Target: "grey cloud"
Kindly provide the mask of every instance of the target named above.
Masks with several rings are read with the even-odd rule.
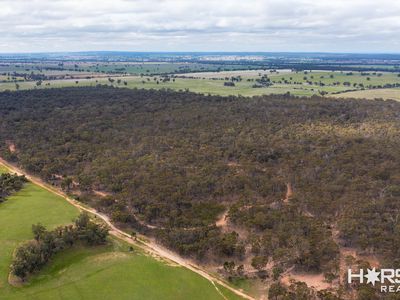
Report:
[[[321,0],[317,1],[305,0],[245,0],[216,1],[206,0],[116,0],[110,1],[88,0],[13,0],[0,0],[0,52],[25,51],[131,50],[136,51],[156,50],[161,51],[233,51],[305,51],[400,52],[398,37],[400,33],[400,2],[396,0]]]

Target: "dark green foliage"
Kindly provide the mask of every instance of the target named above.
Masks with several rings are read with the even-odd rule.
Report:
[[[272,276],[274,280],[278,280],[280,276],[283,272],[284,271],[281,267],[277,266],[279,267],[274,267],[272,270]]]
[[[261,269],[267,264],[267,257],[272,257],[276,262],[280,262],[286,265],[295,265],[300,269],[311,271],[320,271],[331,262],[336,260],[338,255],[338,248],[332,239],[331,233],[324,224],[314,218],[302,215],[301,211],[294,206],[285,206],[280,209],[274,209],[264,206],[254,206],[248,209],[234,207],[230,213],[231,220],[236,223],[249,229],[254,228],[258,232],[257,236],[252,239],[253,249],[253,253],[258,254],[254,258],[252,264],[254,268]]]
[[[19,190],[20,190],[27,181],[27,179],[23,176],[19,176],[16,174],[10,174],[6,173],[4,174],[0,174],[0,203],[4,201],[6,197]]]
[[[309,300],[316,299],[316,297],[315,293],[312,289],[308,288],[306,283],[302,282],[294,282],[289,288],[289,292],[286,299],[301,300]]]
[[[254,256],[252,259],[251,263],[252,267],[260,271],[265,268],[268,262],[268,257],[264,256]]]
[[[43,225],[39,224],[32,225],[32,231],[34,235],[34,240],[25,243],[17,248],[14,257],[11,267],[13,274],[23,279],[28,275],[39,270],[57,253],[66,248],[70,247],[75,243],[80,241],[89,245],[97,245],[105,243],[108,233],[108,229],[104,226],[96,224],[89,219],[88,215],[83,213],[75,221],[75,226],[70,225],[62,227],[58,227],[52,231],[47,231]]]
[[[5,158],[11,155],[4,141],[12,141],[18,150],[14,157],[21,166],[58,185],[63,182],[54,175],[70,178],[84,191],[100,190],[112,193],[112,198],[96,204],[116,221],[147,230],[143,223],[156,227],[152,231],[166,244],[183,254],[201,256],[212,250],[227,257],[244,243],[239,237],[234,247],[214,224],[218,215],[226,208],[230,207],[230,222],[246,229],[254,245],[253,250],[259,256],[271,257],[286,266],[292,264],[306,270],[321,270],[328,272],[337,256],[337,247],[332,239],[331,227],[340,228],[345,243],[384,253],[388,257],[399,258],[400,241],[397,237],[400,219],[396,217],[400,211],[400,150],[400,103],[385,101],[336,100],[318,97],[306,98],[295,98],[287,96],[267,96],[250,98],[206,96],[185,92],[178,93],[162,90],[132,90],[97,87],[41,90],[0,94],[0,152]],[[288,203],[283,203],[288,182],[292,186],[294,194]],[[62,184],[68,186],[69,179]]]
[[[168,246],[172,248],[177,250],[180,254],[185,255],[194,255],[198,258],[202,258],[210,249],[214,249],[216,247],[219,240],[219,231],[214,227],[197,227],[199,228],[187,229],[179,229],[158,230],[157,237]]]
[[[281,283],[278,282],[271,284],[268,293],[268,298],[272,300],[339,300],[343,299],[331,292],[327,290],[323,290],[316,292],[312,289],[307,287],[306,283],[300,282],[294,282],[288,287],[283,286]]]
[[[32,232],[34,236],[34,239],[38,241],[43,239],[44,235],[47,233],[46,229],[42,224],[38,223],[39,224],[33,224],[32,227]]]
[[[239,257],[241,257],[244,253],[244,246],[239,244],[238,234],[235,232],[229,232],[231,233],[226,233],[222,235],[221,236],[217,242],[216,247],[217,252],[221,255],[226,256],[231,256],[235,255]]]
[[[83,213],[75,221],[75,231],[78,239],[83,241],[90,245],[95,245],[104,243],[108,234],[108,230],[106,226],[101,226],[91,221],[87,214]]]
[[[282,284],[278,283],[272,283],[270,287],[268,293],[268,299],[274,300],[283,299],[287,294],[287,290]]]
[[[323,300],[341,300],[344,299],[340,297],[330,291],[324,290],[322,290],[317,292],[318,299]]]

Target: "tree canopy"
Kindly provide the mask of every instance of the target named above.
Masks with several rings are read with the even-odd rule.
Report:
[[[227,256],[240,260],[244,254],[260,257],[256,261],[275,260],[284,267],[293,266],[306,270],[326,270],[334,268],[338,253],[337,244],[333,238],[333,231],[337,229],[343,244],[381,252],[388,258],[399,258],[400,241],[398,237],[400,201],[400,122],[400,103],[389,101],[334,100],[320,97],[304,98],[274,95],[249,98],[208,96],[185,92],[116,89],[108,87],[88,87],[9,92],[0,93],[0,153],[4,158],[14,161],[50,182],[61,185],[70,192],[79,189],[78,197],[108,214],[117,222],[156,236],[165,244],[183,254],[201,258],[212,253],[224,261]],[[223,233],[215,223],[219,215],[228,209],[228,222],[244,230],[246,234],[237,235],[233,229]],[[18,151],[11,152],[4,141],[12,141]],[[95,196],[98,191],[106,193],[107,197]],[[246,242],[252,245],[250,250],[243,249]],[[292,191],[288,197],[288,185]]]

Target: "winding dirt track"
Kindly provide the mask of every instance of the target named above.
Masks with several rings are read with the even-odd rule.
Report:
[[[28,173],[0,158],[0,163],[11,171],[20,175],[25,175],[26,178],[33,183],[61,197],[80,210],[93,214],[103,220],[110,228],[109,233],[114,236],[128,243],[139,247],[149,253],[173,262],[190,270],[200,275],[211,282],[221,296],[226,299],[215,284],[216,283],[228,289],[237,295],[247,299],[254,300],[256,299],[239,290],[232,287],[220,279],[209,273],[189,260],[181,257],[175,253],[159,245],[154,242],[143,239],[140,235],[135,241],[129,234],[119,229],[111,223],[109,217],[99,212],[92,208],[83,206],[82,204],[66,195],[65,193],[58,189],[49,185],[39,178]]]

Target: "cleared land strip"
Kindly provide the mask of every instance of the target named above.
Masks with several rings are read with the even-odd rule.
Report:
[[[103,220],[110,228],[110,234],[128,243],[139,247],[149,253],[171,261],[196,273],[208,280],[213,284],[219,293],[221,293],[215,284],[216,283],[228,289],[237,295],[247,299],[255,300],[256,299],[248,295],[243,292],[232,287],[220,279],[209,273],[199,266],[163,247],[153,242],[144,240],[144,239],[133,240],[131,236],[125,232],[119,229],[110,221],[109,217],[99,212],[92,208],[83,206],[81,203],[69,197],[62,191],[49,185],[37,177],[30,174],[0,158],[0,163],[6,167],[11,171],[20,175],[25,175],[28,180],[37,185],[61,197],[67,201],[72,205],[83,211],[93,214]]]

